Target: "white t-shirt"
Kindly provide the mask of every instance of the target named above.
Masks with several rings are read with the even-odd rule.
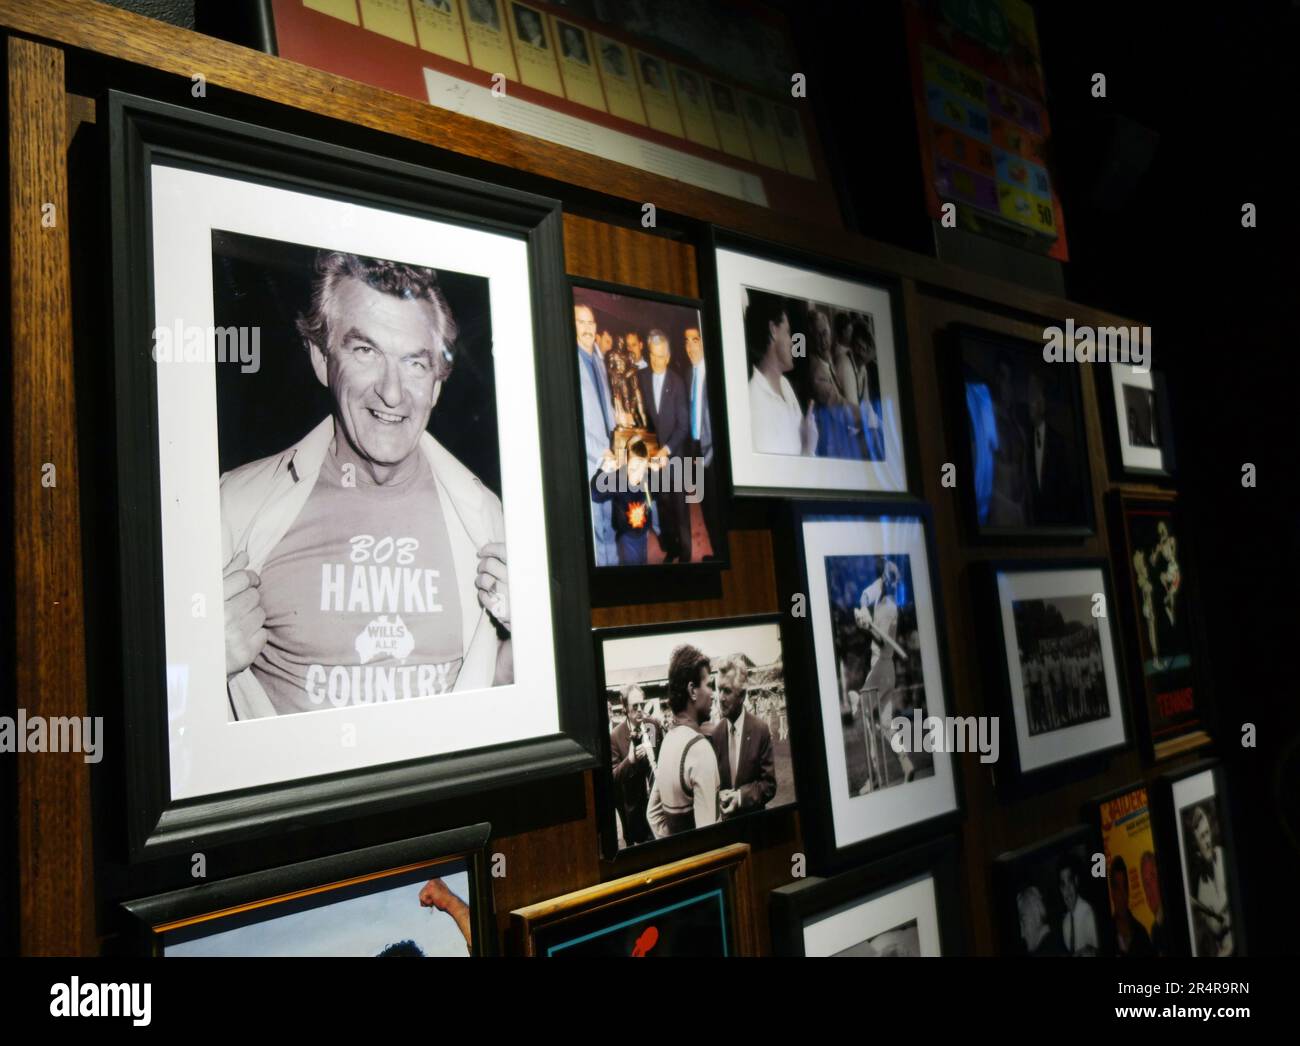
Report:
[[[775,393],[767,377],[756,369],[749,384],[750,412],[750,425],[753,447],[756,452],[798,456],[802,454],[802,443],[800,429],[802,417],[798,402],[791,386],[784,376],[780,377],[780,396]]]

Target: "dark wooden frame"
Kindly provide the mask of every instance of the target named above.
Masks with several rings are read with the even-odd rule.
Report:
[[[683,839],[689,839],[702,846],[738,830],[736,826],[752,824],[766,815],[795,810],[798,805],[798,783],[796,779],[796,797],[793,802],[777,807],[769,807],[690,832],[620,849],[617,843],[617,831],[612,774],[612,756],[607,704],[602,698],[598,701],[602,726],[603,764],[595,773],[594,788],[597,820],[603,858],[610,861],[650,853],[671,842],[681,845]],[[657,635],[769,624],[777,624],[781,638],[783,666],[786,662],[786,627],[780,614],[755,614],[725,618],[703,619],[647,625],[617,626],[592,630],[597,676],[598,698],[606,693],[603,649],[606,641],[635,636]],[[787,697],[787,714],[792,725],[795,718]],[[791,729],[791,757],[793,765],[795,746]]]
[[[996,560],[978,564],[974,569],[974,598],[976,606],[982,608],[977,627],[985,650],[997,652],[984,658],[986,695],[986,712],[994,712],[1011,724],[1012,730],[1000,730],[1000,756],[995,775],[998,788],[1010,794],[1041,791],[1061,782],[1063,775],[1093,768],[1110,754],[1128,749],[1133,742],[1131,719],[1127,704],[1124,650],[1114,622],[1112,585],[1106,560],[1098,558],[1066,558],[1039,560]],[[1028,771],[1022,771],[1011,689],[1011,667],[1007,659],[1008,639],[1002,626],[997,577],[1000,572],[1015,573],[1044,572],[1095,568],[1101,572],[1107,613],[1103,620],[1110,629],[1119,692],[1115,697],[1124,732],[1124,740],[1117,744],[1095,749]]]
[[[1213,741],[1211,727],[1215,711],[1203,651],[1208,651],[1198,597],[1197,571],[1186,571],[1181,582],[1184,595],[1183,613],[1187,621],[1188,635],[1194,658],[1191,670],[1194,705],[1201,717],[1200,727],[1177,735],[1169,740],[1157,743],[1152,736],[1151,696],[1143,669],[1141,638],[1142,621],[1131,566],[1132,546],[1125,513],[1130,506],[1160,507],[1169,510],[1179,527],[1180,559],[1199,564],[1179,511],[1177,496],[1172,492],[1133,492],[1118,488],[1111,495],[1111,547],[1118,586],[1121,592],[1121,612],[1133,702],[1141,728],[1142,751],[1148,761],[1155,762],[1204,747]]]
[[[612,907],[635,897],[650,895],[681,884],[711,877],[720,872],[727,873],[732,935],[737,958],[757,955],[757,930],[752,902],[750,846],[744,842],[731,845],[556,897],[511,912],[512,951],[516,955],[537,957],[535,934],[539,931],[580,916]]]
[[[1082,366],[1077,364],[1061,364],[1061,373],[1068,374],[1069,398],[1074,414],[1074,441],[1079,455],[1076,463],[1081,471],[1081,487],[1085,496],[1085,521],[1077,525],[1038,525],[1023,527],[992,528],[979,525],[974,478],[975,472],[975,452],[970,440],[970,420],[964,392],[965,351],[973,344],[1039,355],[1041,363],[1042,346],[1028,340],[966,324],[954,324],[949,328],[954,356],[943,369],[948,371],[946,381],[954,387],[947,389],[947,398],[958,422],[951,430],[964,446],[952,449],[954,461],[960,461],[959,473],[971,477],[962,483],[966,525],[973,540],[983,544],[1032,543],[1075,540],[1095,536],[1098,530],[1098,513],[1092,490],[1087,422],[1081,374],[1067,368]]]
[[[677,584],[702,574],[714,575],[730,566],[729,543],[726,538],[730,513],[730,450],[725,427],[718,419],[726,416],[721,381],[721,348],[708,337],[709,314],[704,300],[651,291],[607,281],[571,276],[568,280],[572,310],[572,291],[579,288],[698,310],[701,336],[707,338],[704,348],[708,390],[707,401],[713,433],[714,461],[711,468],[717,470],[718,520],[725,547],[714,551],[715,559],[689,563],[595,566],[589,495],[584,504],[587,523],[585,534],[592,589],[592,602],[597,605],[670,599]],[[574,395],[579,404],[578,433],[582,432],[580,373],[573,367]],[[570,318],[570,343],[576,342],[576,322]],[[592,477],[584,476],[584,491]]]
[[[716,345],[720,364],[725,364],[722,336],[722,320],[718,298],[718,277],[716,251],[720,248],[750,255],[757,258],[806,269],[816,274],[865,284],[888,293],[898,386],[900,442],[903,451],[905,489],[899,491],[832,488],[736,487],[733,480],[732,491],[737,496],[840,500],[858,498],[910,500],[921,486],[918,481],[919,451],[916,439],[906,318],[904,312],[902,281],[899,276],[883,271],[859,267],[796,247],[709,225],[697,247],[699,283],[710,305],[708,340]],[[732,443],[729,417],[725,428],[729,473]],[[725,390],[726,375],[720,366]]]
[[[805,957],[804,927],[811,920],[841,906],[870,900],[889,894],[907,882],[928,873],[934,880],[942,957],[951,957],[963,953],[962,911],[960,898],[958,857],[959,845],[957,836],[947,836],[828,878],[811,877],[773,890],[770,897],[770,911],[773,952],[776,956]]]
[[[124,664],[129,845],[132,861],[250,838],[284,827],[329,823],[552,775],[576,772],[595,765],[596,717],[585,697],[593,689],[591,663],[583,636],[590,618],[585,585],[551,584],[560,728],[558,735],[184,800],[170,799],[163,635],[155,378],[149,353],[153,300],[148,172],[155,161],[223,173],[514,236],[528,243],[539,400],[561,417],[576,412],[571,376],[550,364],[567,328],[552,305],[565,285],[560,205],[557,201],[134,96],[110,92],[107,101],[112,213],[116,364],[118,496],[123,643],[135,652]],[[573,428],[562,424],[552,430],[541,451],[548,544],[550,578],[586,577],[580,552],[564,539],[583,523],[575,486]]]
[[[1216,757],[1197,761],[1180,769],[1166,772],[1149,785],[1158,851],[1174,855],[1174,863],[1167,868],[1162,885],[1173,931],[1173,939],[1179,943],[1185,956],[1194,956],[1191,928],[1188,921],[1186,892],[1183,885],[1184,853],[1178,842],[1177,820],[1180,812],[1174,807],[1173,788],[1176,783],[1208,771],[1213,774],[1220,837],[1227,867],[1232,914],[1235,957],[1249,955],[1241,878],[1233,825],[1233,813],[1226,765]]]
[[[801,825],[812,871],[823,874],[879,857],[944,833],[954,831],[964,816],[964,799],[961,769],[954,753],[944,753],[951,762],[955,808],[898,829],[842,846],[835,841],[831,813],[831,795],[811,615],[818,610],[809,606],[802,618],[792,618],[783,635],[787,687],[800,686],[814,698],[801,703],[792,718],[792,731],[801,739],[794,753],[802,816]],[[795,596],[808,593],[803,525],[805,516],[849,516],[870,519],[885,517],[916,519],[922,525],[932,585],[929,593],[932,603],[945,714],[957,715],[944,629],[945,620],[932,515],[929,506],[919,501],[869,501],[849,502],[804,501],[791,503],[777,533],[778,582],[783,605],[791,607]]]
[[[135,918],[138,942],[143,953],[161,957],[165,932],[184,924],[219,918],[306,894],[325,892],[362,879],[410,868],[415,865],[464,859],[468,866],[473,957],[491,956],[499,953],[487,848],[492,826],[481,824],[406,839],[190,887],[125,903],[123,907]]]

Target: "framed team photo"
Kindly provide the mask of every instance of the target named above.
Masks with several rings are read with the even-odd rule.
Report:
[[[551,587],[549,577],[582,575],[582,553],[562,536],[579,532],[581,501],[572,477],[573,429],[544,425],[539,403],[571,417],[576,410],[573,385],[542,362],[565,342],[563,319],[541,305],[564,288],[559,203],[142,99],[114,94],[109,109],[113,180],[117,425],[124,628],[135,655],[125,664],[131,852],[137,858],[271,831],[286,819],[309,824],[451,795],[539,772],[562,772],[593,763],[595,715],[563,697],[592,684],[588,657],[574,653],[589,614],[582,586]]]
[[[827,878],[811,876],[771,891],[771,917],[774,955],[801,957],[935,957],[961,954],[961,919],[956,839],[945,838]]]
[[[125,904],[126,909],[137,919],[147,953],[167,958],[206,957],[460,957],[498,954],[486,849],[491,826],[480,824],[190,887]]]
[[[1078,826],[1042,842],[998,857],[994,863],[995,912],[1004,955],[1035,957],[1108,957],[1113,955],[1113,927],[1109,917],[1106,880],[1091,873],[1098,842],[1093,827]]]
[[[1001,729],[1003,756],[998,765],[1021,782],[1048,769],[1124,747],[1129,739],[1123,698],[1124,684],[1112,613],[1113,605],[1103,560],[1049,560],[988,564],[984,580],[991,691],[999,695],[1005,723],[1015,729]]]
[[[1186,953],[1194,957],[1224,957],[1247,955],[1241,896],[1241,889],[1224,767],[1218,761],[1201,761],[1180,771],[1164,775],[1157,783],[1166,851],[1177,855]]]
[[[609,742],[608,772],[601,774],[596,795],[606,857],[666,838],[688,834],[766,811],[789,807],[796,801],[780,616],[762,616],[595,630],[598,673],[603,680],[602,701]]]
[[[1146,785],[1137,783],[1118,790],[1093,801],[1089,808],[1098,829],[1105,858],[1110,915],[1114,928],[1115,956],[1137,958],[1164,957],[1175,954],[1179,936],[1170,921],[1165,863],[1158,858],[1149,794]]]
[[[1131,655],[1133,690],[1143,698],[1137,703],[1145,725],[1144,746],[1157,761],[1210,743],[1211,703],[1205,687],[1205,673],[1198,670],[1198,652],[1204,650],[1193,581],[1182,568],[1189,561],[1177,499],[1173,494],[1133,495],[1120,490],[1113,498],[1115,528],[1111,531],[1117,577],[1122,581],[1122,615]]]
[[[789,685],[808,695],[796,710],[797,760],[802,806],[813,811],[801,821],[816,870],[869,857],[941,831],[960,815],[960,796],[952,747],[924,743],[931,717],[943,724],[951,711],[929,516],[923,506],[803,502],[792,506],[791,562],[782,565],[791,606],[805,605],[793,614],[786,654]]]
[[[961,417],[966,431],[969,504],[975,534],[981,538],[1082,537],[1095,531],[1089,456],[1078,367],[1044,361],[1042,345],[970,327],[956,326],[952,329],[960,362]]]
[[[716,282],[733,486],[738,495],[849,496],[907,491],[909,448],[903,409],[905,353],[899,292],[894,281],[841,270],[815,258],[726,233],[715,233],[715,247],[700,278]]]
[[[574,335],[583,451],[583,481],[587,489],[591,557],[599,584],[615,585],[620,603],[636,597],[647,568],[724,567],[729,561],[726,525],[727,468],[724,433],[716,421],[722,405],[716,353],[708,346],[700,302],[587,280],[571,279]]]
[[[749,844],[738,843],[569,893],[511,912],[513,952],[526,957],[567,958],[640,957],[655,958],[720,958],[749,957],[757,954],[757,930],[752,903],[752,879]]]
[[[1114,422],[1111,443],[1121,473],[1142,477],[1164,478],[1173,475],[1175,462],[1168,386],[1163,374],[1148,367],[1139,368],[1134,364],[1110,363],[1109,377],[1098,384],[1108,386],[1106,393],[1114,411]]]

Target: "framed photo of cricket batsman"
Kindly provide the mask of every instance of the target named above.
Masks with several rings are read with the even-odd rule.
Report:
[[[486,848],[491,826],[480,824],[194,886],[124,904],[142,927],[146,951],[159,957],[460,957],[496,955],[498,947]]]
[[[900,293],[896,280],[849,270],[831,261],[741,236],[715,231],[713,252],[701,251],[701,282],[716,283],[718,334],[722,351],[732,479],[737,495],[842,497],[907,492],[911,446],[903,409],[906,355]]]
[[[1025,787],[1044,781],[1044,772],[1125,747],[1129,741],[1120,650],[1114,625],[1114,609],[1104,560],[1053,560],[983,564],[981,604],[988,608],[982,631],[990,653],[988,685],[1012,730],[1003,731],[1006,754],[995,770],[1000,787]]]
[[[791,806],[796,800],[780,615],[758,616],[600,629],[594,632],[608,747],[607,769],[598,775],[596,796],[604,855],[611,859],[625,851]]]
[[[567,339],[564,318],[548,305],[564,292],[559,202],[140,98],[114,93],[108,107],[111,152],[122,617],[133,656],[125,663],[131,853],[136,858],[273,831],[278,824],[328,822],[594,764],[596,717],[585,695],[594,685],[584,641],[589,612],[584,585],[551,586],[549,578],[583,576],[581,492],[574,486],[572,426],[545,426],[539,403],[568,418],[577,410],[572,382],[548,363]]]
[[[1176,882],[1177,894],[1170,899],[1171,911],[1183,910],[1176,924],[1182,927],[1183,954],[1201,958],[1247,955],[1240,882],[1225,766],[1217,760],[1203,760],[1159,778],[1153,786],[1153,804],[1158,812],[1158,840],[1164,854],[1177,855],[1178,874],[1169,876]]]
[[[729,563],[726,518],[728,483],[725,429],[717,423],[722,404],[718,353],[708,344],[701,302],[591,280],[570,278],[584,467],[594,588],[613,590],[617,602],[657,597],[658,588],[646,590],[647,568],[657,567],[675,577],[684,568],[719,570]]]
[[[1193,577],[1184,574],[1181,565],[1190,560],[1175,494],[1132,495],[1121,490],[1114,495],[1112,541],[1121,591],[1122,615],[1130,656],[1132,687],[1143,699],[1137,703],[1145,727],[1144,740],[1148,754],[1157,761],[1210,743],[1211,705],[1203,672],[1198,671],[1195,651],[1203,650]]]
[[[570,958],[624,957],[711,958],[749,957],[757,954],[757,929],[753,910],[749,844],[737,843],[537,903],[511,913],[514,952],[527,957]]]
[[[810,876],[772,891],[770,904],[774,955],[797,957],[933,957],[961,955],[962,937],[956,837],[946,837],[828,878]]]
[[[810,696],[796,707],[796,762],[803,808],[813,811],[801,820],[814,871],[871,858],[948,829],[960,816],[961,801],[954,749],[974,752],[986,761],[996,758],[996,737],[975,721],[952,716],[930,517],[925,506],[917,504],[800,502],[791,506],[791,532],[778,545],[788,551],[780,569],[791,619],[786,647],[787,684]]]

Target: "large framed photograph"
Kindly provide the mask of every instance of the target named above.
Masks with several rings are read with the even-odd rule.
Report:
[[[1132,364],[1114,362],[1109,365],[1109,380],[1098,383],[1107,386],[1105,397],[1113,408],[1114,425],[1110,442],[1120,472],[1131,476],[1162,478],[1171,476],[1176,469],[1168,388],[1164,375],[1148,366],[1140,368]]]
[[[1170,924],[1164,866],[1158,857],[1148,789],[1139,782],[1094,800],[1090,805],[1090,817],[1096,824],[1101,842],[1101,852],[1105,855],[1109,908],[1114,931],[1115,956],[1120,957],[1166,957],[1175,953],[1178,936]]]
[[[160,957],[457,957],[492,955],[498,953],[486,848],[491,826],[480,824],[190,887],[125,904],[140,926],[145,952]]]
[[[960,360],[962,417],[968,445],[966,481],[975,534],[982,538],[1084,537],[1095,531],[1089,456],[1078,367],[1045,361],[1041,345],[965,326],[956,326],[953,331]]]
[[[793,804],[796,798],[792,757],[790,721],[779,615],[596,630],[598,675],[603,679],[602,704],[608,726],[608,771],[600,776],[597,798],[604,852],[610,858],[625,850]]]
[[[1199,651],[1206,649],[1201,637],[1193,579],[1185,575],[1182,566],[1190,561],[1174,494],[1131,495],[1120,490],[1113,500],[1115,569],[1122,583],[1123,619],[1130,652],[1132,683],[1145,725],[1144,747],[1155,760],[1163,759],[1210,743],[1211,704],[1205,684],[1206,674],[1198,670]]]
[[[863,493],[907,492],[909,448],[903,409],[905,354],[899,289],[893,280],[851,272],[808,255],[730,234],[716,233],[713,255],[702,252],[702,279],[716,282],[733,484],[738,495],[859,496]]]
[[[952,717],[930,519],[925,506],[810,502],[791,506],[792,533],[782,542],[794,559],[782,565],[793,615],[786,652],[789,684],[810,696],[798,705],[796,757],[803,807],[812,810],[801,822],[816,868],[862,859],[940,831],[959,817],[960,799],[953,747],[975,752],[983,743],[975,721]]]
[[[589,616],[583,585],[551,588],[550,577],[582,577],[581,492],[573,483],[573,428],[545,423],[539,403],[568,418],[577,410],[572,383],[546,362],[565,343],[565,324],[549,304],[565,292],[558,202],[147,100],[114,93],[110,98],[120,560],[124,626],[131,852],[135,858],[269,832],[288,819],[302,825],[431,800],[541,774],[592,766],[596,718],[589,705],[564,696],[590,692],[593,677],[580,638]]]
[[[724,433],[714,422],[722,401],[713,375],[720,375],[716,352],[706,346],[701,302],[572,278],[573,319],[584,450],[584,482],[588,488],[592,558],[599,580],[612,573],[627,582],[618,584],[620,602],[639,591],[648,566],[708,564],[715,570],[729,563],[726,529],[726,457]]]
[[[1168,853],[1177,854],[1185,952],[1195,957],[1219,957],[1247,955],[1241,896],[1241,885],[1233,839],[1233,827],[1223,764],[1208,759],[1166,775],[1157,782],[1160,809],[1163,816],[1163,843]]]
[[[866,956],[937,957],[961,954],[961,915],[956,838],[945,838],[828,878],[811,876],[771,892],[773,951],[779,956],[840,957]]]
[[[1089,826],[1078,826],[1049,839],[1014,852],[1000,855],[994,862],[995,911],[1004,954],[1037,957],[1105,957],[1113,955],[1113,927],[1109,917],[1106,879],[1092,875],[1092,867],[1097,848],[1096,832]]]
[[[757,931],[753,909],[749,844],[738,843],[534,904],[511,913],[514,948],[518,954],[530,957],[590,958],[607,957],[723,958],[756,956]]]
[[[1041,781],[1044,771],[1127,746],[1128,740],[1121,661],[1113,621],[1113,607],[1104,560],[1046,560],[986,564],[983,597],[990,686],[1013,730],[1003,731],[1001,763],[1011,776],[998,783]]]

